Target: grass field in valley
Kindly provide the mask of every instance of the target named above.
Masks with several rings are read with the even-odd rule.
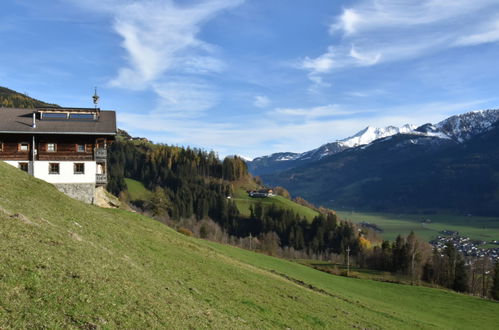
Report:
[[[408,235],[412,229],[421,238],[428,241],[438,236],[440,231],[447,230],[458,231],[460,236],[468,236],[472,239],[486,241],[499,240],[499,217],[487,217],[454,215],[440,214],[424,215],[402,214],[374,213],[370,213],[338,211],[337,214],[342,219],[349,220],[355,223],[367,222],[377,224],[383,231],[382,235],[384,239],[395,240],[397,234]],[[427,218],[432,222],[423,223]]]
[[[124,178],[127,187],[127,191],[131,200],[142,200],[146,201],[150,199],[152,196],[152,192],[146,189],[143,184],[139,181],[132,179],[128,178]]]
[[[247,192],[243,189],[237,189],[234,194],[233,199],[236,203],[239,210],[244,216],[250,216],[250,205],[253,205],[260,201],[265,208],[273,204],[281,208],[285,208],[293,210],[296,213],[310,221],[320,213],[314,210],[296,203],[292,201],[281,196],[275,196],[263,198],[258,198],[250,197]]]
[[[52,186],[0,162],[0,315],[0,328],[281,328],[454,328],[469,328],[494,329],[499,322],[499,303],[446,291],[333,276],[296,263],[181,235],[160,223],[144,216],[120,210],[102,209],[73,200],[60,193]]]

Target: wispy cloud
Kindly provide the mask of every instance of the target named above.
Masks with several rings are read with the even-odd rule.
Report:
[[[358,113],[358,111],[347,109],[338,105],[328,104],[329,105],[311,107],[307,108],[277,108],[267,113],[272,116],[280,116],[284,121],[289,120],[296,120],[297,117],[300,120],[307,120],[326,117],[340,116],[351,115]]]
[[[470,1],[466,0],[414,0],[402,1],[380,0],[364,0],[349,8],[345,8],[340,16],[335,18],[329,29],[331,34],[342,38],[335,44],[330,45],[324,53],[312,58],[306,57],[301,61],[301,68],[308,71],[310,80],[316,85],[318,81],[325,83],[324,76],[338,69],[359,66],[370,66],[386,62],[405,60],[424,56],[450,48],[460,46],[471,46],[499,41],[499,3],[495,0]]]
[[[256,107],[263,108],[264,108],[268,107],[271,103],[270,99],[266,96],[260,95],[258,95],[254,97],[253,105]]]
[[[239,5],[245,0],[209,0],[188,4],[179,4],[171,0],[151,0],[147,1],[129,0],[89,0],[84,2],[76,1],[87,8],[105,13],[112,16],[112,28],[123,39],[122,46],[126,53],[126,65],[119,69],[118,75],[109,82],[111,86],[132,89],[153,89],[161,99],[160,105],[169,110],[195,111],[207,109],[214,104],[216,93],[202,77],[204,75],[220,72],[224,69],[224,63],[217,56],[218,47],[201,40],[198,36],[203,24],[222,12]]]

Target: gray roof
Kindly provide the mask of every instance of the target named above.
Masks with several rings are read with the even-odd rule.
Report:
[[[36,128],[32,128],[33,120],[33,113],[37,109],[4,108],[0,108],[0,133],[36,134],[61,134],[96,135],[116,135],[116,115],[115,111],[101,111],[98,120],[75,120],[71,119],[67,120],[40,120],[38,115],[36,122]],[[60,108],[60,112],[71,111],[71,109]]]

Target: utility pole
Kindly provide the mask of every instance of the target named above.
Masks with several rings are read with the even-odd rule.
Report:
[[[347,277],[349,277],[349,257],[350,251],[351,251],[349,246],[348,245],[346,250],[347,254]]]

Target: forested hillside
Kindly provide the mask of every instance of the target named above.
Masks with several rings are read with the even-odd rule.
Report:
[[[55,104],[51,104],[40,101],[32,98],[28,96],[9,89],[4,87],[0,87],[0,107],[25,108],[31,108],[53,106],[58,106]]]
[[[153,211],[154,215],[166,215],[174,219],[187,218],[194,216],[198,219],[209,217],[216,219],[225,227],[239,215],[236,207],[228,197],[232,194],[233,189],[232,182],[242,179],[248,176],[246,165],[243,160],[237,157],[227,157],[222,163],[214,152],[205,152],[201,150],[154,144],[146,142],[127,141],[123,139],[111,145],[109,153],[109,162],[110,172],[108,188],[111,192],[117,195],[126,190],[125,178],[130,178],[140,181],[150,190],[154,192],[150,205],[142,205]]]
[[[217,224],[229,235],[238,239],[250,236],[259,237],[261,241],[265,241],[267,252],[273,253],[277,249],[292,249],[312,254],[333,253],[343,253],[347,246],[351,247],[353,253],[359,252],[359,234],[351,223],[339,221],[333,211],[326,211],[310,219],[300,216],[294,209],[278,206],[272,203],[259,203],[257,198],[251,206],[249,215],[241,214],[232,196],[236,187],[242,182],[249,182],[253,180],[247,171],[245,162],[240,157],[228,157],[221,161],[214,152],[136,141],[121,137],[110,147],[109,154],[110,180],[107,188],[116,195],[126,193],[125,177],[140,181],[153,194],[148,200],[131,200],[135,206],[152,213],[156,218],[177,221],[194,218],[198,221],[209,218]],[[208,229],[202,228],[203,233]]]

